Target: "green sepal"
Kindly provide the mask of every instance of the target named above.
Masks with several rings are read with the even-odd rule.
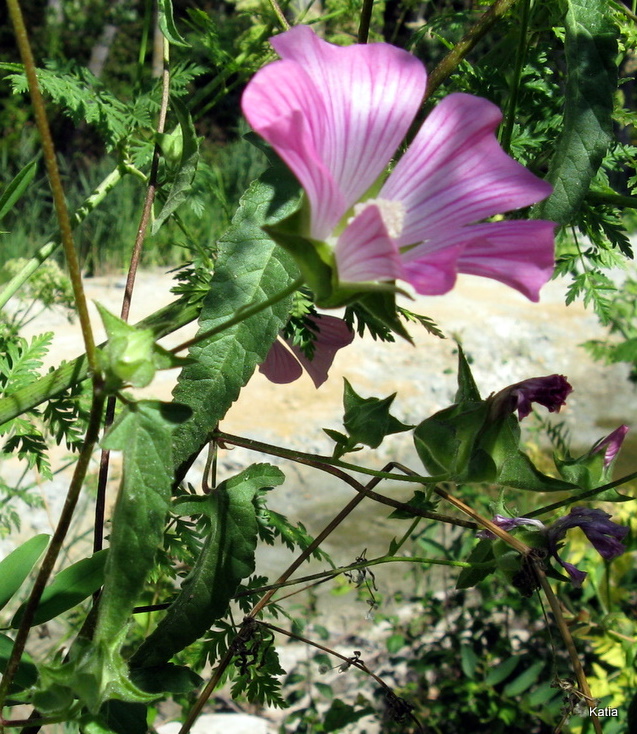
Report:
[[[481,396],[471,371],[469,363],[462,347],[458,342],[458,389],[455,396],[456,403],[461,403],[467,401],[481,401]]]
[[[37,689],[33,696],[34,705],[44,713],[53,714],[65,711],[76,696],[86,706],[91,713],[96,714],[104,703],[111,699],[140,703],[150,702],[156,697],[137,688],[128,678],[128,667],[119,651],[124,642],[127,628],[125,627],[108,642],[104,641],[94,644],[84,639],[77,639],[71,650],[70,660],[65,663],[41,666],[39,670],[40,678]]]
[[[496,562],[493,550],[493,541],[485,538],[481,540],[473,549],[466,560],[467,563],[476,564],[468,568],[463,568],[458,577],[455,588],[460,590],[474,587],[490,575],[496,570]]]
[[[377,397],[363,398],[355,392],[348,380],[344,378],[344,387],[343,402],[345,411],[343,420],[345,428],[350,438],[355,444],[361,443],[371,448],[377,448],[386,436],[392,434],[409,430],[415,426],[403,423],[390,414],[390,408],[396,396],[396,392],[383,399]]]
[[[188,364],[190,360],[178,357],[156,344],[152,330],[136,328],[111,313],[101,304],[95,303],[108,336],[108,343],[100,352],[100,361],[105,377],[105,389],[110,393],[117,392],[127,384],[136,387],[144,387],[150,384],[157,370],[174,368]]]

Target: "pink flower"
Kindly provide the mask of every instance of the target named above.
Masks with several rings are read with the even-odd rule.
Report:
[[[549,195],[552,188],[505,154],[493,134],[502,119],[499,109],[489,101],[466,94],[451,94],[436,106],[401,159],[385,180],[386,169],[406,135],[420,107],[426,85],[426,72],[420,61],[407,52],[384,43],[339,47],[320,40],[309,27],[298,26],[270,40],[281,59],[262,68],[247,86],[242,101],[243,111],[254,130],[269,142],[298,178],[309,202],[309,219],[303,235],[321,244],[321,257],[331,257],[341,283],[406,280],[421,294],[438,295],[452,289],[458,272],[490,277],[517,289],[532,300],[538,300],[539,290],[553,272],[553,223],[544,220],[485,222],[493,216],[534,204]]]
[[[630,429],[627,425],[623,424],[606,437],[599,440],[590,450],[589,454],[593,455],[604,450],[604,470],[610,467],[620,450],[626,435]]]
[[[294,381],[302,375],[304,368],[318,389],[327,379],[328,373],[337,351],[352,342],[354,334],[342,319],[324,315],[317,315],[312,319],[316,333],[316,337],[313,343],[314,351],[312,359],[308,358],[299,347],[280,341],[276,341],[271,348],[264,362],[259,366],[259,370],[272,382],[276,384],[286,384]]]

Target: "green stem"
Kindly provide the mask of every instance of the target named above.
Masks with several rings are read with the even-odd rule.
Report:
[[[70,525],[71,520],[80,495],[94,446],[98,440],[105,398],[103,391],[95,390],[92,402],[90,417],[85,440],[79,456],[58,523],[31,591],[0,686],[0,711],[3,705],[10,685],[19,665],[40,599],[54,567]]]
[[[282,300],[296,291],[303,285],[304,281],[302,278],[298,278],[281,291],[268,299],[240,309],[233,316],[223,323],[197,335],[191,339],[184,342],[170,351],[174,354],[183,350],[188,349],[192,346],[208,339],[268,308]]]
[[[366,44],[368,40],[374,0],[363,0],[357,40],[359,44]]]
[[[506,153],[510,153],[510,147],[521,84],[522,69],[526,55],[527,41],[526,37],[528,29],[529,19],[530,0],[523,0],[522,5],[519,32],[518,44],[516,54],[515,65],[511,91],[500,142],[503,149]]]
[[[61,239],[57,238],[51,240],[41,247],[35,254],[23,267],[5,286],[0,293],[0,309],[2,309],[6,304],[39,267],[44,262],[61,246]],[[119,182],[129,170],[124,166],[119,166],[108,175],[74,213],[71,218],[71,223],[74,228],[84,221],[87,217],[104,199],[107,195]]]
[[[303,452],[276,446],[251,439],[216,431],[215,437],[222,445],[226,443],[243,447],[255,451],[285,458],[298,463],[303,463],[324,470],[325,466],[349,470],[380,479],[388,479],[403,482],[411,482],[423,485],[434,484],[440,480],[439,478],[422,476],[415,473],[408,475],[386,472],[356,465],[331,457]],[[396,506],[406,507],[403,503],[397,503]],[[337,476],[344,478],[341,471]]]
[[[496,22],[506,14],[516,0],[496,0],[490,8],[480,18],[477,22],[434,69],[429,76],[425,98],[428,99],[431,95],[455,70],[461,62]]]
[[[31,384],[0,400],[0,426],[16,417],[89,377],[89,369],[86,355],[82,355],[74,360],[65,364]],[[136,328],[153,330],[154,338],[158,339],[173,332],[197,318],[201,309],[201,303],[188,303],[188,296],[184,297],[161,309],[136,324]],[[107,341],[98,346],[103,349]]]
[[[575,503],[584,500],[592,498],[601,493],[614,488],[631,481],[637,479],[637,472],[633,472],[605,485],[573,495],[565,499],[537,509],[524,515],[531,518],[548,513]]]
[[[276,591],[283,588],[319,580],[328,580],[343,574],[373,566],[391,563],[405,562],[409,563],[451,566],[461,568],[471,568],[483,566],[491,566],[492,562],[481,564],[472,564],[467,562],[406,556],[384,556],[345,566],[289,580],[279,584],[273,584],[262,587],[250,589],[237,594],[235,598],[251,596],[272,590]]]
[[[38,84],[36,68],[21,10],[18,0],[6,0],[14,29],[17,43],[24,65],[37,126],[40,134],[43,154],[53,198],[61,236],[81,327],[89,368],[97,381],[99,371],[99,365],[82,280],[79,263],[72,235],[72,228],[56,158],[55,150],[46,115],[45,107]]]
[[[622,195],[615,193],[609,193],[590,190],[586,195],[586,200],[594,204],[603,204],[623,208],[637,208],[637,197],[634,196]]]

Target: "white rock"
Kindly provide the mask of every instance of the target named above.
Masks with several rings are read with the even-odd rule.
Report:
[[[191,729],[191,734],[267,734],[267,721],[258,717],[241,713],[219,713],[217,714],[206,714],[199,717]],[[180,722],[169,722],[157,727],[158,734],[178,734],[182,726]]]

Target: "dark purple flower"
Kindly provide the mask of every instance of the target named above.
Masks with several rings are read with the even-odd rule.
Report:
[[[276,341],[271,348],[264,362],[259,366],[259,370],[272,382],[278,384],[286,384],[294,381],[300,377],[305,369],[317,388],[327,380],[328,373],[337,351],[352,342],[354,334],[342,319],[325,315],[316,315],[313,319],[316,336],[314,343],[314,353],[312,359],[308,358],[300,348],[283,341]]]
[[[551,412],[558,412],[565,403],[567,397],[572,391],[572,387],[563,375],[554,374],[548,376],[531,378],[509,386],[498,393],[492,398],[495,412],[511,413],[517,410],[520,421],[531,413],[532,403],[538,403],[544,406]]]
[[[548,528],[547,534],[549,551],[563,567],[571,577],[576,586],[580,586],[587,574],[579,570],[573,565],[563,561],[558,554],[558,544],[565,536],[568,529],[575,527],[580,527],[594,547],[605,560],[610,560],[624,553],[626,549],[622,542],[628,531],[628,527],[621,526],[610,520],[610,515],[602,510],[583,507],[573,507],[568,515],[561,517]]]
[[[513,518],[500,515],[495,515],[493,519],[493,523],[507,532],[517,527],[525,525],[534,526],[540,529],[545,529],[545,525],[540,521],[532,518],[518,517]],[[495,539],[496,536],[490,531],[485,529],[478,532],[477,536],[480,538],[486,538]]]
[[[623,424],[610,434],[604,438],[600,439],[591,449],[589,453],[592,455],[604,450],[604,469],[607,469],[612,463],[620,450],[625,437],[630,428]]]

